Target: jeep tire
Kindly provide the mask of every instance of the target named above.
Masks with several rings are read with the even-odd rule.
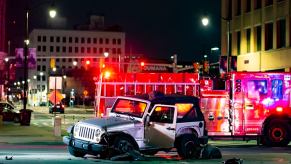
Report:
[[[71,155],[77,157],[83,157],[87,154],[81,151],[79,151],[74,148],[70,146],[68,146],[68,150]]]
[[[184,159],[197,158],[201,157],[200,156],[201,149],[198,143],[198,141],[197,137],[193,134],[188,134],[181,136],[181,137],[178,142],[176,147],[177,149],[177,151],[180,157]]]

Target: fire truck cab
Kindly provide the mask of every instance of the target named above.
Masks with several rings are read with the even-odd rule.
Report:
[[[291,73],[263,73],[237,72],[229,74],[228,78],[219,86],[217,81],[213,80],[200,80],[200,105],[205,118],[209,136],[218,137],[241,137],[245,139],[252,138],[256,138],[261,143],[268,146],[284,146],[288,145],[291,139]]]

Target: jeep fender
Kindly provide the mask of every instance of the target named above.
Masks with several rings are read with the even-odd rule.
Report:
[[[112,145],[116,137],[120,137],[120,136],[128,138],[134,145],[138,150],[139,148],[139,147],[137,143],[133,137],[131,135],[124,132],[109,132],[105,133],[102,137],[102,140],[104,140],[104,136],[105,137],[108,143],[106,144]]]
[[[187,134],[191,134],[193,135],[198,139],[197,129],[196,131],[195,127],[183,127],[185,128],[180,128],[177,132],[174,144],[175,147],[177,147],[177,145],[180,141],[181,137],[183,137],[183,135]]]

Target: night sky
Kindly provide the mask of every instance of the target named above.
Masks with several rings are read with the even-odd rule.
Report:
[[[79,24],[87,24],[90,14],[103,14],[105,17],[105,26],[120,25],[126,33],[126,51],[129,52],[143,54],[152,58],[163,59],[169,59],[172,54],[178,54],[178,61],[189,61],[200,60],[206,52],[209,55],[211,47],[220,46],[220,0],[205,0],[201,1],[195,0],[149,0],[55,0],[55,5],[58,11],[58,16],[66,20],[65,28],[70,29]],[[13,39],[23,37],[24,15],[25,0],[9,0],[8,13],[8,38]],[[49,27],[46,9],[49,5],[42,1],[51,2],[47,0],[30,0],[29,5],[32,10],[30,25],[30,29],[35,28],[45,28]],[[207,14],[210,18],[210,25],[206,28],[201,25],[201,17]]]

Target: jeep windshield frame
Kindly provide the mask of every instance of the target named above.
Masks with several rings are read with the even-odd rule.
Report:
[[[137,100],[139,99],[134,99],[118,98],[114,104],[112,108],[111,113],[121,114],[124,115],[129,115],[127,116],[142,118],[148,106],[148,103],[143,101]]]

